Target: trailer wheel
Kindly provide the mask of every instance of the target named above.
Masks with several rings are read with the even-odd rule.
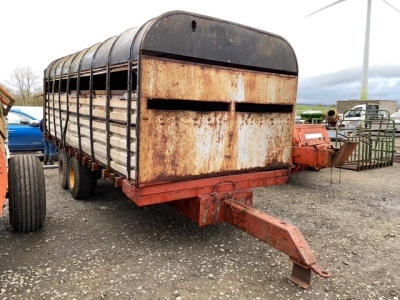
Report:
[[[62,149],[59,153],[58,170],[58,175],[60,184],[63,189],[67,190],[68,188],[68,167],[69,157],[65,151],[63,150]]]
[[[91,174],[91,189],[90,194],[91,196],[94,195],[97,187],[97,180],[101,178],[101,172],[97,171],[92,171]]]
[[[89,198],[93,191],[93,184],[94,184],[92,171],[85,166],[79,161],[75,157],[71,157],[69,161],[68,166],[68,189],[71,195],[75,199],[85,199]]]
[[[19,232],[29,232],[37,230],[43,227],[46,215],[46,203],[45,180],[43,168],[41,162],[37,157],[30,155],[18,155],[10,158],[8,169],[8,188],[9,204],[10,224],[14,231]]]

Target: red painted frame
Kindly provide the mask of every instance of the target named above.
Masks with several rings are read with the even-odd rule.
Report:
[[[290,169],[281,169],[283,170],[261,171],[263,172],[241,174],[207,178],[198,179],[194,180],[162,184],[142,187],[137,187],[126,179],[122,180],[122,190],[126,196],[139,206],[144,206],[191,198],[210,194],[214,192],[217,185],[219,192],[228,192],[233,190],[232,184],[235,189],[241,189],[282,184],[286,183],[290,174]]]

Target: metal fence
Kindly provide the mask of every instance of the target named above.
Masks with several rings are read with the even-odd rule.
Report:
[[[341,168],[358,171],[385,167],[393,165],[395,150],[395,133],[396,127],[394,121],[389,119],[375,119],[373,120],[369,120],[361,121],[353,133],[335,141],[335,147],[340,147],[345,142],[349,141],[358,143],[356,148],[347,161]]]

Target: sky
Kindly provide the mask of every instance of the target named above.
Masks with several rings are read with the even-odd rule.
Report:
[[[79,51],[121,33],[130,28],[139,26],[162,13],[173,10],[181,10],[205,15],[249,26],[279,35],[286,39],[293,47],[297,57],[299,68],[299,82],[297,103],[322,104],[334,104],[338,100],[359,99],[360,95],[367,6],[368,0],[347,0],[311,16],[305,16],[337,0],[248,0],[244,1],[206,0],[201,1],[175,0],[129,1],[79,0],[3,0],[1,5],[0,32],[0,82],[9,81],[12,71],[19,67],[29,67],[42,78],[44,69],[54,60]],[[398,32],[400,28],[400,13],[389,6],[382,0],[372,0],[369,82],[368,93],[369,99],[398,100],[400,106],[400,38]],[[386,0],[392,5],[400,11],[400,0]]]

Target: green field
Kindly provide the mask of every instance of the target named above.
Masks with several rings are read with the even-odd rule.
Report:
[[[313,105],[312,105],[296,105],[295,109],[297,115],[300,115],[302,112],[310,110],[321,111],[325,114],[330,110],[336,110],[336,107],[334,106]]]

